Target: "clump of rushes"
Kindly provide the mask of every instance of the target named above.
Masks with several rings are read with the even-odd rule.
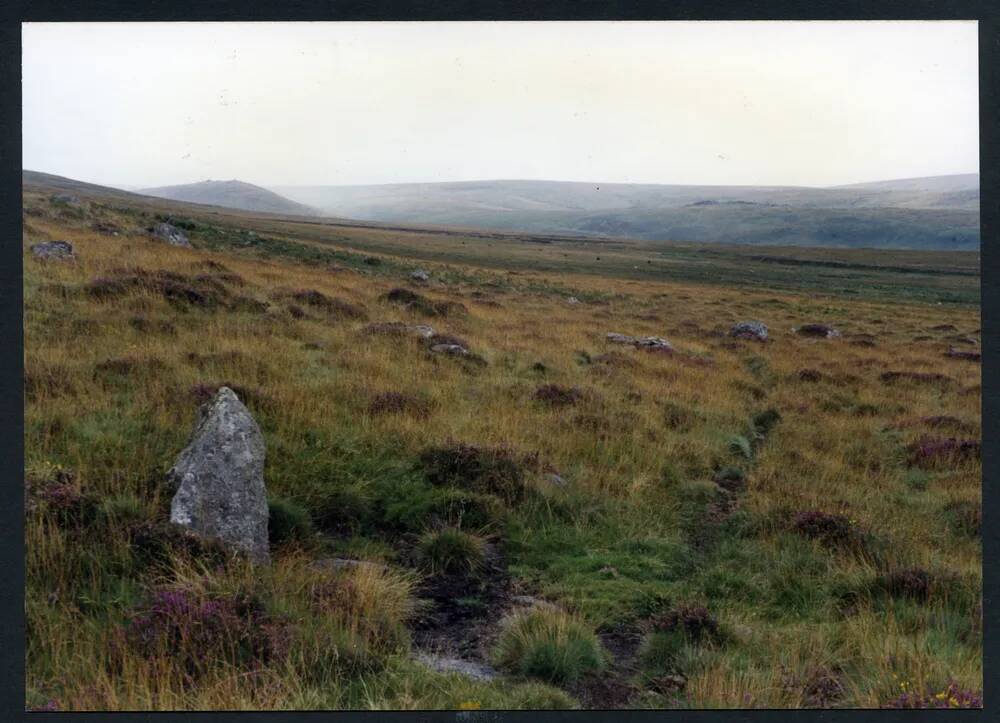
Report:
[[[295,540],[303,540],[310,536],[312,529],[310,512],[294,502],[278,497],[268,500],[269,513],[268,526],[269,541],[273,545],[278,545]]]
[[[526,492],[522,467],[509,449],[481,447],[459,443],[451,443],[425,450],[419,459],[427,477],[432,484],[459,487],[487,494],[495,494],[509,503],[522,501]]]
[[[959,500],[948,503],[942,510],[950,526],[955,533],[973,538],[981,536],[981,526],[982,516],[981,505],[977,502]]]
[[[728,445],[730,453],[735,456],[748,460],[752,459],[753,455],[753,450],[750,442],[746,437],[739,435],[735,435],[730,437]]]
[[[810,510],[797,513],[793,520],[793,529],[801,535],[818,541],[826,547],[833,548],[845,549],[857,546],[860,541],[860,535],[854,524],[845,516],[838,514],[831,514],[816,510]]]
[[[926,601],[930,596],[935,582],[929,572],[921,568],[906,568],[893,570],[880,577],[879,586],[890,596],[894,598],[907,598],[922,602]]]
[[[725,640],[717,620],[704,606],[684,605],[649,619],[645,625],[647,631],[640,647],[638,655],[641,665],[648,676],[655,678],[665,675],[682,672],[680,662],[684,648],[690,646],[721,644]]]
[[[574,405],[582,399],[583,395],[582,391],[576,387],[568,387],[556,384],[545,384],[537,388],[532,396],[534,400],[549,406],[556,407],[569,406]]]
[[[768,435],[781,419],[781,414],[776,410],[771,408],[756,414],[752,419],[752,426],[755,433],[758,437],[762,438]]]
[[[428,574],[450,576],[467,576],[476,574],[482,569],[485,563],[486,540],[480,536],[452,527],[426,531],[418,540],[415,551],[418,563]]]
[[[685,605],[653,618],[650,622],[650,629],[656,632],[676,633],[681,634],[689,641],[696,644],[704,642],[721,642],[720,626],[716,618],[710,614],[705,606]]]
[[[606,664],[605,654],[596,634],[583,620],[559,608],[537,607],[511,613],[502,622],[494,654],[495,665],[509,673],[537,678],[553,683],[571,683],[586,674],[603,670]]]

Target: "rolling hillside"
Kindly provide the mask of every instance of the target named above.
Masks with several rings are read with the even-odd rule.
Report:
[[[251,211],[297,215],[315,215],[315,210],[307,206],[290,200],[270,190],[237,180],[221,181],[206,180],[198,183],[144,189],[140,192],[147,195],[187,202],[214,205]]]
[[[370,186],[288,186],[275,188],[281,194],[331,214],[372,221],[473,227],[530,232],[679,241],[849,247],[976,249],[979,244],[979,175],[967,175],[903,180],[834,188],[612,184],[513,180],[425,184],[394,184]]]

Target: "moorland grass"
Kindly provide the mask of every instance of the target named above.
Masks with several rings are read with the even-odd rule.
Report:
[[[26,703],[68,709],[572,707],[579,703],[566,690],[522,678],[536,673],[563,686],[599,658],[617,676],[611,653],[594,656],[593,633],[644,625],[686,603],[705,604],[726,634],[725,644],[670,640],[634,683],[633,705],[713,707],[878,706],[898,701],[901,681],[918,691],[982,690],[980,462],[971,445],[923,464],[911,451],[956,436],[932,420],[959,419],[962,440],[979,440],[980,367],[945,355],[949,326],[969,334],[981,326],[976,305],[923,303],[950,289],[927,284],[907,296],[896,277],[874,297],[791,292],[708,279],[610,278],[550,264],[514,272],[444,253],[421,294],[432,304],[460,303],[468,312],[430,318],[437,332],[466,340],[487,363],[473,366],[428,351],[418,340],[363,335],[365,323],[429,320],[384,298],[413,266],[360,235],[338,228],[356,249],[310,241],[308,226],[244,229],[191,216],[193,250],[165,246],[141,231],[160,210],[90,200],[72,214],[29,192],[24,240],[69,239],[79,252],[75,263],[41,263],[25,252]],[[528,670],[519,667],[532,636],[510,646],[510,675],[487,682],[429,670],[412,659],[412,629],[422,613],[421,582],[428,573],[411,553],[413,541],[441,529],[489,538],[515,587],[557,604],[566,617],[540,627],[547,637]],[[166,472],[186,442],[199,404],[223,383],[234,389],[259,422],[267,444],[266,478],[274,523],[273,566],[258,570],[170,527]],[[150,611],[162,591],[179,591],[188,604],[169,625],[153,614],[153,630],[173,640],[200,619],[242,639],[241,614],[279,635],[274,650],[248,637],[249,654],[224,646],[193,670],[185,645],[155,652],[129,643],[128,623]],[[668,337],[678,352],[669,356],[607,346],[607,331]],[[875,338],[875,347],[797,337],[790,328],[814,321]],[[732,322],[761,317],[772,329],[765,345],[727,338]],[[318,572],[312,561],[335,555],[378,563],[333,573]],[[491,597],[480,602],[494,621],[509,611]],[[117,238],[93,229],[98,222],[123,229]]]

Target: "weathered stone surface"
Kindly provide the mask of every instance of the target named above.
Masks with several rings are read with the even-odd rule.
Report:
[[[619,333],[613,332],[606,333],[606,340],[610,343],[614,343],[630,345],[634,345],[636,342],[636,338],[634,337]]]
[[[456,344],[441,343],[443,344],[435,344],[429,348],[432,352],[455,356],[467,356],[471,353],[464,347]]]
[[[638,338],[635,343],[638,348],[642,348],[653,351],[672,352],[674,347],[665,339],[658,337],[650,336]]]
[[[67,260],[75,258],[75,253],[72,244],[66,241],[51,241],[33,244],[30,248],[35,258],[47,260]]]
[[[418,281],[425,282],[429,281],[430,277],[430,273],[428,271],[421,269],[417,269],[410,273],[409,276],[412,279]]]
[[[800,336],[804,336],[816,338],[834,338],[842,336],[837,329],[825,324],[820,324],[812,323],[803,325],[795,330]]]
[[[768,327],[760,321],[751,320],[739,322],[733,326],[730,332],[730,336],[740,338],[761,341],[766,341],[768,338]]]
[[[191,247],[189,239],[182,231],[171,224],[163,222],[156,225],[153,229],[153,233],[156,237],[166,241],[171,245],[182,247]]]
[[[263,474],[265,455],[265,443],[259,427],[247,409],[229,387],[221,387],[212,399],[200,408],[198,421],[188,445],[178,457],[167,478],[178,488],[171,503],[171,521],[208,538],[217,539],[230,548],[245,553],[256,562],[269,562],[268,535],[268,507]]]
[[[487,681],[497,677],[499,673],[489,665],[452,656],[443,655],[426,651],[420,651],[415,656],[416,661],[425,666],[440,673],[456,673],[476,680]]]
[[[563,487],[567,484],[566,480],[557,473],[551,473],[546,476],[547,481],[554,486],[559,487]]]
[[[406,336],[411,335],[426,339],[433,337],[436,333],[435,329],[429,325],[417,324],[408,324],[401,322],[396,321],[392,322],[381,322],[369,324],[362,328],[362,333],[373,335]]]
[[[55,194],[50,197],[51,202],[70,204],[76,205],[81,203],[79,197],[69,194]]]
[[[651,336],[643,337],[636,337],[614,332],[606,333],[606,340],[610,343],[629,345],[649,351],[653,351],[669,353],[673,352],[674,348],[667,340],[660,337]]]

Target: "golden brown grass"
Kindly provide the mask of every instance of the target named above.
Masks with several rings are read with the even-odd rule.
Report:
[[[709,480],[716,469],[735,463],[750,470],[740,508],[757,522],[756,543],[777,561],[806,555],[818,578],[867,580],[884,570],[915,566],[953,576],[974,593],[981,589],[980,541],[949,533],[940,511],[951,501],[980,501],[980,466],[966,461],[929,474],[907,468],[904,449],[923,435],[948,436],[918,423],[924,416],[951,415],[979,428],[980,365],[944,357],[948,333],[929,330],[946,323],[967,334],[980,326],[978,308],[867,301],[689,284],[605,279],[598,276],[465,269],[487,282],[433,283],[419,292],[437,301],[461,301],[469,314],[427,319],[381,299],[401,279],[314,268],[288,261],[165,246],[139,234],[108,238],[66,219],[32,215],[25,242],[55,237],[73,242],[80,260],[63,264],[25,259],[26,456],[29,476],[51,478],[55,464],[73,471],[75,487],[99,499],[132,498],[145,518],[161,517],[166,493],[146,482],[180,451],[195,414],[194,385],[227,382],[246,389],[267,438],[270,493],[302,497],[294,458],[320,437],[323,461],[372,457],[371,470],[348,481],[365,485],[429,447],[456,441],[538,455],[527,483],[551,504],[608,505],[625,536],[678,543],[685,509],[677,481]],[[115,572],[129,561],[128,536],[111,524],[98,557],[81,548],[76,532],[29,513],[26,519],[29,703],[55,698],[64,708],[113,709],[456,706],[468,696],[500,707],[537,699],[508,683],[441,682],[440,695],[423,695],[414,684],[432,674],[405,662],[407,641],[396,633],[414,613],[414,578],[408,573],[359,569],[335,632],[306,605],[316,580],[307,563],[315,548],[283,552],[265,575],[245,567],[224,575],[174,566],[169,580],[194,588],[205,580],[261,589],[301,627],[299,648],[283,665],[255,672],[222,669],[192,687],[167,663],[127,656],[119,671],[108,667],[113,631],[154,579],[136,580]],[[706,600],[735,635],[728,650],[693,653],[683,702],[696,707],[805,706],[780,669],[802,673],[817,663],[839,670],[846,692],[837,705],[879,706],[897,693],[900,678],[919,688],[954,679],[968,688],[982,688],[980,638],[963,642],[955,629],[953,603],[866,605],[842,616],[830,600],[802,602],[802,619],[765,610],[755,597],[735,594]],[[235,292],[271,304],[267,312],[179,310],[150,290],[99,302],[80,291],[86,283],[126,267],[198,275],[210,259],[245,280]],[[466,340],[489,364],[477,368],[427,351],[416,340],[363,336],[364,320],[333,319],[314,309],[295,319],[278,293],[306,288],[366,309],[367,320],[424,323]],[[842,514],[883,541],[876,560],[791,542],[781,515],[813,509]],[[613,593],[570,576],[553,578],[521,559],[529,585],[602,626],[589,604]],[[322,657],[323,634],[376,651],[382,667],[312,680],[301,671]],[[779,410],[782,420],[749,461],[733,460],[729,438],[747,434],[748,418],[767,407]],[[760,590],[776,584],[721,558],[700,558],[694,569],[668,582],[681,592],[709,566]],[[368,407],[376,393],[419,393],[430,413],[373,415]],[[667,337],[679,352],[669,357],[608,344],[603,336],[610,331]],[[734,321],[757,317],[771,326],[771,343],[732,342],[723,335]],[[579,387],[585,395],[575,404],[552,408],[531,399],[543,382]],[[878,375],[891,370],[943,373],[948,384],[883,383]],[[834,324],[845,338],[819,341],[794,336],[790,328],[812,320]],[[605,301],[575,305],[543,290],[547,283]],[[685,410],[690,422],[676,429],[665,423],[667,405]],[[169,323],[175,331],[137,329],[135,317]],[[130,359],[125,374],[100,372],[99,364]],[[552,469],[568,480],[567,490],[553,489],[545,480]],[[522,539],[548,539],[525,518]],[[585,535],[591,519],[581,513],[571,525]],[[858,334],[872,334],[875,347],[851,345]],[[802,381],[800,369],[819,370],[821,382]],[[596,543],[586,554],[604,555],[611,543]],[[697,597],[710,588],[703,581],[690,588]]]

